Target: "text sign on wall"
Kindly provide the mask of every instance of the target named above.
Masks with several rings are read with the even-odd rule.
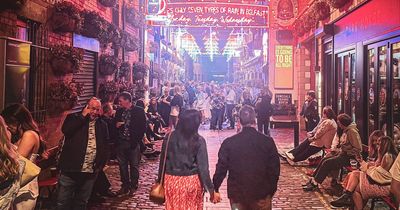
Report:
[[[167,16],[170,20],[170,26],[195,27],[211,26],[230,27],[243,27],[264,28],[268,28],[268,6],[264,5],[237,4],[229,3],[212,3],[212,4],[205,2],[183,2],[181,3],[168,3],[166,13]]]
[[[275,88],[293,89],[293,86],[293,46],[289,45],[277,45],[275,48]]]

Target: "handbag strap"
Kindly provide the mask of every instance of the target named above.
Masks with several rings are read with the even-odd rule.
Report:
[[[168,136],[166,140],[167,141],[166,144],[166,148],[164,154],[163,163],[161,177],[160,184],[163,185],[165,173],[166,165],[166,160],[168,149],[169,141],[172,134],[172,131],[171,131]]]

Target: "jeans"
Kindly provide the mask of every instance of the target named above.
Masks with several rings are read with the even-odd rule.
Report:
[[[101,195],[105,195],[109,190],[111,186],[111,184],[108,179],[106,175],[102,169],[98,174],[98,175],[95,182],[93,189],[92,194],[99,193]]]
[[[263,116],[261,117],[257,117],[257,121],[258,131],[262,133],[264,133],[264,134],[269,136],[270,135],[269,131],[269,127],[270,119],[268,116]]]
[[[312,119],[307,119],[308,121],[306,123],[306,131],[309,132],[313,130],[318,124],[320,120],[318,116],[317,118],[314,119],[310,118]]]
[[[219,130],[222,130],[223,119],[224,113],[224,109],[212,109],[211,112],[211,120],[210,129],[214,129],[213,130],[217,129],[217,124]]]
[[[297,147],[292,150],[291,151],[294,157],[294,160],[292,161],[296,162],[305,160],[311,156],[322,150],[322,148],[310,145],[311,142],[306,139]]]
[[[97,175],[97,173],[93,173],[71,172],[72,173],[61,172],[58,182],[57,191],[58,191],[57,198],[57,210],[85,210],[93,188]]]
[[[345,166],[349,166],[350,164],[350,157],[344,154],[340,154],[331,157],[323,158],[314,173],[314,177],[315,181],[321,184],[327,176],[333,172],[338,170]]]
[[[242,203],[231,200],[230,201],[231,206],[231,210],[271,210],[272,208],[272,197],[273,196],[269,195],[265,198],[257,201],[251,202]]]
[[[119,163],[120,173],[122,184],[122,188],[129,189],[135,189],[138,187],[139,175],[139,166],[141,155],[140,150],[140,146],[138,145],[133,149],[132,150],[131,145],[129,142],[125,141],[120,141],[118,146],[117,147],[117,158]],[[129,171],[128,167],[129,165],[130,169]]]
[[[234,128],[235,122],[233,115],[233,110],[235,106],[234,104],[227,104],[226,107],[226,111],[227,117],[229,120],[230,124],[230,128]]]

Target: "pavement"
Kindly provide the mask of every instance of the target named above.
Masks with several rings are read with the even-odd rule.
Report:
[[[307,181],[309,177],[305,173],[312,169],[305,164],[301,164],[293,166],[283,159],[281,161],[281,174],[279,180],[277,192],[273,199],[273,209],[278,210],[328,209],[332,209],[328,203],[334,199],[333,195],[337,195],[341,192],[332,192],[329,187],[330,179],[325,180],[320,191],[314,192],[304,192],[301,185]],[[152,160],[144,158],[144,162],[141,163],[140,172],[139,188],[132,196],[128,196],[117,198],[107,198],[104,202],[98,203],[90,203],[89,209],[93,210],[112,209],[164,209],[164,207],[151,202],[148,195],[151,187],[156,179],[157,175],[159,162],[158,158]],[[220,146],[224,139],[235,134],[236,130],[211,131],[204,128],[199,132],[206,139],[208,150],[211,176],[214,174],[218,151]],[[271,135],[274,139],[280,153],[293,148],[293,133],[292,129],[279,128],[275,129],[271,129]],[[220,190],[222,197],[222,202],[217,204],[213,204],[208,201],[209,195],[206,193],[204,209],[211,210],[217,210],[230,209],[229,201],[226,191],[226,178]],[[112,184],[112,190],[115,191],[119,190],[120,186],[119,170],[117,165],[110,165],[105,171]],[[156,141],[155,149],[160,149],[161,141]],[[306,133],[301,131],[300,139],[304,139]]]

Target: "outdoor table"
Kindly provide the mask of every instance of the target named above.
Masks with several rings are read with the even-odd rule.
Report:
[[[294,147],[297,147],[299,144],[299,120],[297,116],[295,115],[281,115],[279,116],[271,116],[270,121],[271,125],[279,125],[283,125],[286,127],[292,127],[294,130]]]

